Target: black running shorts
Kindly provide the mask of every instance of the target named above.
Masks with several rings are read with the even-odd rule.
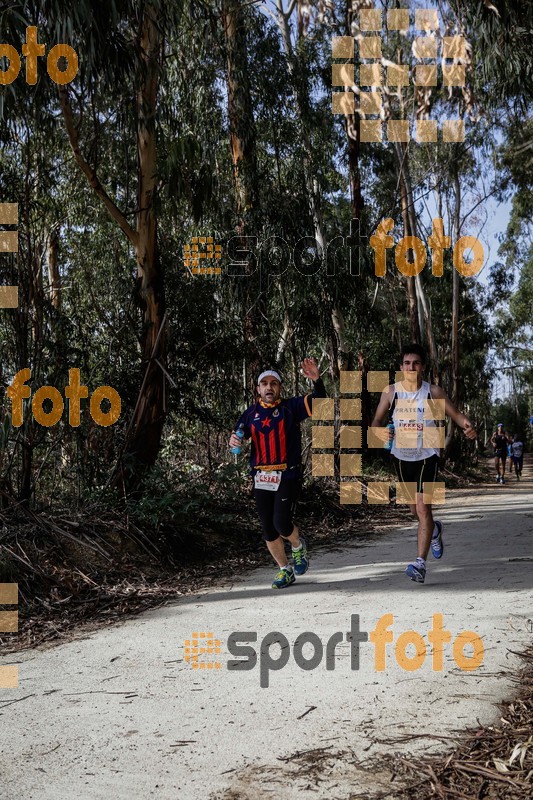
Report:
[[[300,479],[282,479],[278,491],[272,491],[254,488],[253,492],[257,510],[263,529],[263,540],[268,541],[274,541],[281,535],[285,537],[290,536],[294,527],[292,519],[294,508],[301,486]]]
[[[416,483],[418,493],[423,493],[423,483],[435,482],[437,477],[439,457],[435,454],[430,457],[419,461],[407,461],[401,460],[394,456],[392,456],[396,472],[401,483]]]

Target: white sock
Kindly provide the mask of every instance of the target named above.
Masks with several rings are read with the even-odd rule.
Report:
[[[297,547],[292,547],[292,551],[295,552],[301,550],[303,546],[302,542],[299,543],[301,544]]]
[[[425,567],[426,563],[424,559],[418,556],[415,563],[419,566],[421,566]]]

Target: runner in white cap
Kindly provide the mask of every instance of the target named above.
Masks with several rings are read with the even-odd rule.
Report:
[[[243,413],[235,426],[229,442],[230,447],[240,448],[243,439],[252,439],[250,463],[254,484],[253,492],[267,547],[279,568],[271,588],[282,589],[295,582],[295,575],[302,575],[307,571],[309,563],[306,542],[292,521],[293,510],[301,485],[301,438],[300,423],[312,415],[312,398],[327,396],[314,359],[306,358],[302,363],[302,373],[313,382],[313,392],[304,396],[281,399],[282,380],[278,371],[269,368],[259,375],[256,389],[259,399]],[[285,549],[285,539],[291,543],[293,565],[289,564]]]

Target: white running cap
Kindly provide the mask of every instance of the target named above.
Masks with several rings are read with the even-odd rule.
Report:
[[[257,380],[257,384],[258,384],[266,377],[271,376],[275,378],[281,383],[282,383],[282,381],[281,377],[277,371],[273,370],[266,370],[260,374]]]

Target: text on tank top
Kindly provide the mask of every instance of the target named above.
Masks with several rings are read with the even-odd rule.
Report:
[[[434,455],[440,455],[440,449],[433,447],[424,447],[424,429],[436,427],[435,421],[425,401],[431,400],[430,384],[424,380],[419,389],[413,392],[406,391],[400,382],[394,384],[394,408],[392,416],[395,429],[394,439],[391,453],[402,461],[417,461],[429,458]],[[397,447],[397,434],[402,431],[407,433],[409,441],[414,446],[406,447]]]

